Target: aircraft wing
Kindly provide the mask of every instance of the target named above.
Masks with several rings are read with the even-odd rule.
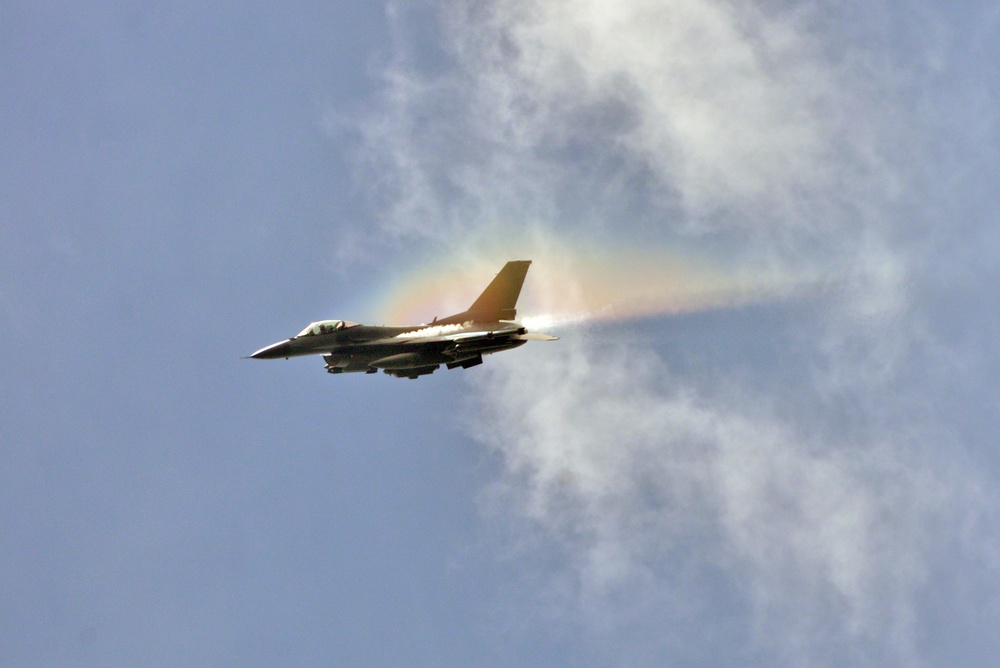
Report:
[[[417,344],[447,342],[464,343],[469,343],[481,341],[488,341],[494,339],[512,339],[522,341],[556,341],[559,337],[538,333],[500,330],[495,332],[470,332],[459,334],[413,339],[409,343]]]
[[[427,335],[422,335],[415,333],[411,336],[406,336],[400,341],[405,345],[419,345],[431,343],[469,343],[481,340],[488,340],[500,338],[511,338],[521,335],[526,335],[524,328],[519,325],[513,324],[489,329],[468,330],[451,332],[431,333]]]

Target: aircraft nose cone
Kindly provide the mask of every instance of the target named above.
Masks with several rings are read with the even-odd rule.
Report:
[[[254,359],[271,359],[287,357],[290,349],[290,342],[287,340],[270,345],[255,352],[250,357]]]

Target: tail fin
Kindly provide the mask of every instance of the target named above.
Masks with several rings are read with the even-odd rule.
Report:
[[[515,305],[531,261],[509,261],[500,271],[467,311],[436,321],[440,324],[470,320],[481,322],[491,322],[514,319],[516,315]]]
[[[531,261],[509,261],[467,311],[477,319],[500,320],[512,320],[516,314],[515,305]]]

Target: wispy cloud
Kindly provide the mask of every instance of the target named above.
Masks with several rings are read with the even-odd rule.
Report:
[[[799,659],[817,660],[806,651],[833,652],[831,644],[858,642],[889,643],[895,652],[912,652],[915,597],[928,577],[927,547],[955,516],[951,484],[912,453],[911,434],[866,433],[863,439],[838,438],[780,413],[766,394],[729,378],[723,386],[675,376],[652,352],[606,341],[599,347],[565,336],[559,345],[533,356],[530,365],[495,359],[478,379],[478,390],[496,399],[479,408],[487,419],[475,436],[501,450],[509,473],[494,492],[554,536],[556,548],[579,579],[581,589],[567,601],[570,610],[607,609],[625,591],[652,580],[678,590],[671,608],[698,607],[671,572],[702,572],[707,565],[726,570],[752,604],[760,641]],[[711,622],[702,615],[692,615],[691,626]]]
[[[620,619],[657,591],[643,642],[655,643],[658,620],[668,613],[679,639],[721,612],[716,597],[745,605],[746,648],[801,663],[917,662],[921,652],[918,630],[929,615],[925,594],[955,554],[995,569],[989,555],[998,531],[991,517],[987,480],[965,463],[950,427],[920,409],[938,399],[934,384],[909,382],[932,368],[939,352],[912,287],[922,267],[908,240],[930,223],[909,216],[924,169],[912,166],[931,154],[924,121],[911,112],[892,54],[861,47],[836,30],[849,22],[811,5],[729,3],[722,0],[523,2],[448,5],[439,12],[441,44],[404,45],[386,76],[384,107],[364,130],[386,214],[385,229],[401,237],[432,240],[462,262],[549,258],[559,271],[532,267],[531,289],[557,298],[545,304],[550,314],[572,319],[628,297],[648,262],[654,294],[633,314],[669,313],[671,256],[649,248],[696,248],[703,261],[683,268],[703,289],[715,275],[726,279],[719,306],[739,303],[741,268],[757,268],[770,297],[803,280],[822,287],[785,324],[789,358],[799,365],[788,385],[767,384],[745,370],[701,376],[669,367],[662,345],[597,336],[567,336],[530,359],[508,354],[469,376],[490,400],[473,404],[472,435],[501,453],[506,472],[495,498],[518,511],[516,526],[543,536],[534,549],[555,553],[578,584],[565,597],[565,615],[586,617],[595,610]],[[606,249],[609,270],[598,281],[616,296],[597,299],[588,272],[564,271],[577,255],[551,251],[569,237]],[[706,563],[723,574],[724,586],[687,583],[675,573],[704,573]],[[392,8],[397,31],[406,33],[406,4]],[[983,531],[980,541],[960,540],[961,526]],[[560,299],[576,304],[561,315],[551,305]],[[704,289],[690,303],[706,304]]]

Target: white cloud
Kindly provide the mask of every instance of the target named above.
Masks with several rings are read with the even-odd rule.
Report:
[[[501,5],[492,19],[478,30],[466,30],[457,58],[475,61],[488,43],[487,80],[479,89],[477,110],[491,116],[495,139],[534,149],[548,141],[572,142],[575,126],[596,112],[607,125],[609,143],[652,169],[658,182],[677,191],[685,207],[698,213],[759,198],[787,197],[789,191],[818,176],[827,130],[817,117],[821,98],[829,96],[830,76],[803,56],[803,44],[791,22],[769,20],[751,8],[738,11],[723,3],[677,2],[666,8],[659,1],[611,3],[582,0],[563,3],[516,3],[513,10]],[[501,52],[504,44],[515,54],[512,59]]]
[[[499,491],[502,499],[549,533],[579,580],[581,589],[566,604],[584,610],[604,610],[625,590],[651,579],[672,587],[672,569],[690,570],[698,560],[725,566],[751,599],[762,638],[793,657],[815,638],[894,643],[894,652],[911,653],[914,597],[927,578],[926,546],[950,508],[946,482],[905,454],[908,444],[883,433],[856,444],[822,436],[768,408],[769,398],[731,381],[724,387],[696,387],[691,379],[674,377],[650,351],[608,341],[592,346],[570,335],[524,363],[510,357],[493,360],[477,378],[477,392],[490,397],[480,408],[484,422],[474,435],[500,450],[509,473]],[[701,536],[694,551],[687,548],[692,534]],[[683,596],[672,603],[680,607],[694,604]]]
[[[926,222],[906,219],[898,203],[916,195],[923,126],[902,100],[886,55],[836,44],[835,21],[804,6],[791,10],[714,0],[521,2],[450,5],[441,11],[443,41],[433,68],[402,56],[388,75],[383,113],[366,125],[368,146],[386,196],[386,229],[404,237],[434,239],[460,257],[490,257],[513,246],[552,253],[552,240],[569,235],[601,241],[700,245],[723,260],[773,268],[779,277],[806,270],[826,276],[829,289],[788,324],[789,356],[805,367],[788,387],[764,383],[754,365],[703,376],[666,367],[663,345],[591,338],[581,329],[542,350],[503,355],[469,376],[480,390],[469,425],[477,438],[501,452],[506,473],[499,501],[517,510],[523,530],[540,529],[545,538],[536,549],[558,552],[577,583],[566,614],[595,610],[612,620],[658,591],[656,609],[678,620],[699,596],[712,613],[711,593],[674,575],[714,563],[753,612],[745,622],[758,645],[793,662],[919,661],[920,599],[944,559],[941,541],[965,553],[994,550],[997,526],[987,519],[991,498],[963,493],[963,487],[988,487],[950,447],[957,439],[919,407],[935,400],[933,384],[901,386],[934,364],[910,287],[917,267],[899,240],[919,233]],[[962,543],[955,534],[959,526],[977,526],[984,538]],[[397,28],[405,29],[406,13],[399,9]]]

